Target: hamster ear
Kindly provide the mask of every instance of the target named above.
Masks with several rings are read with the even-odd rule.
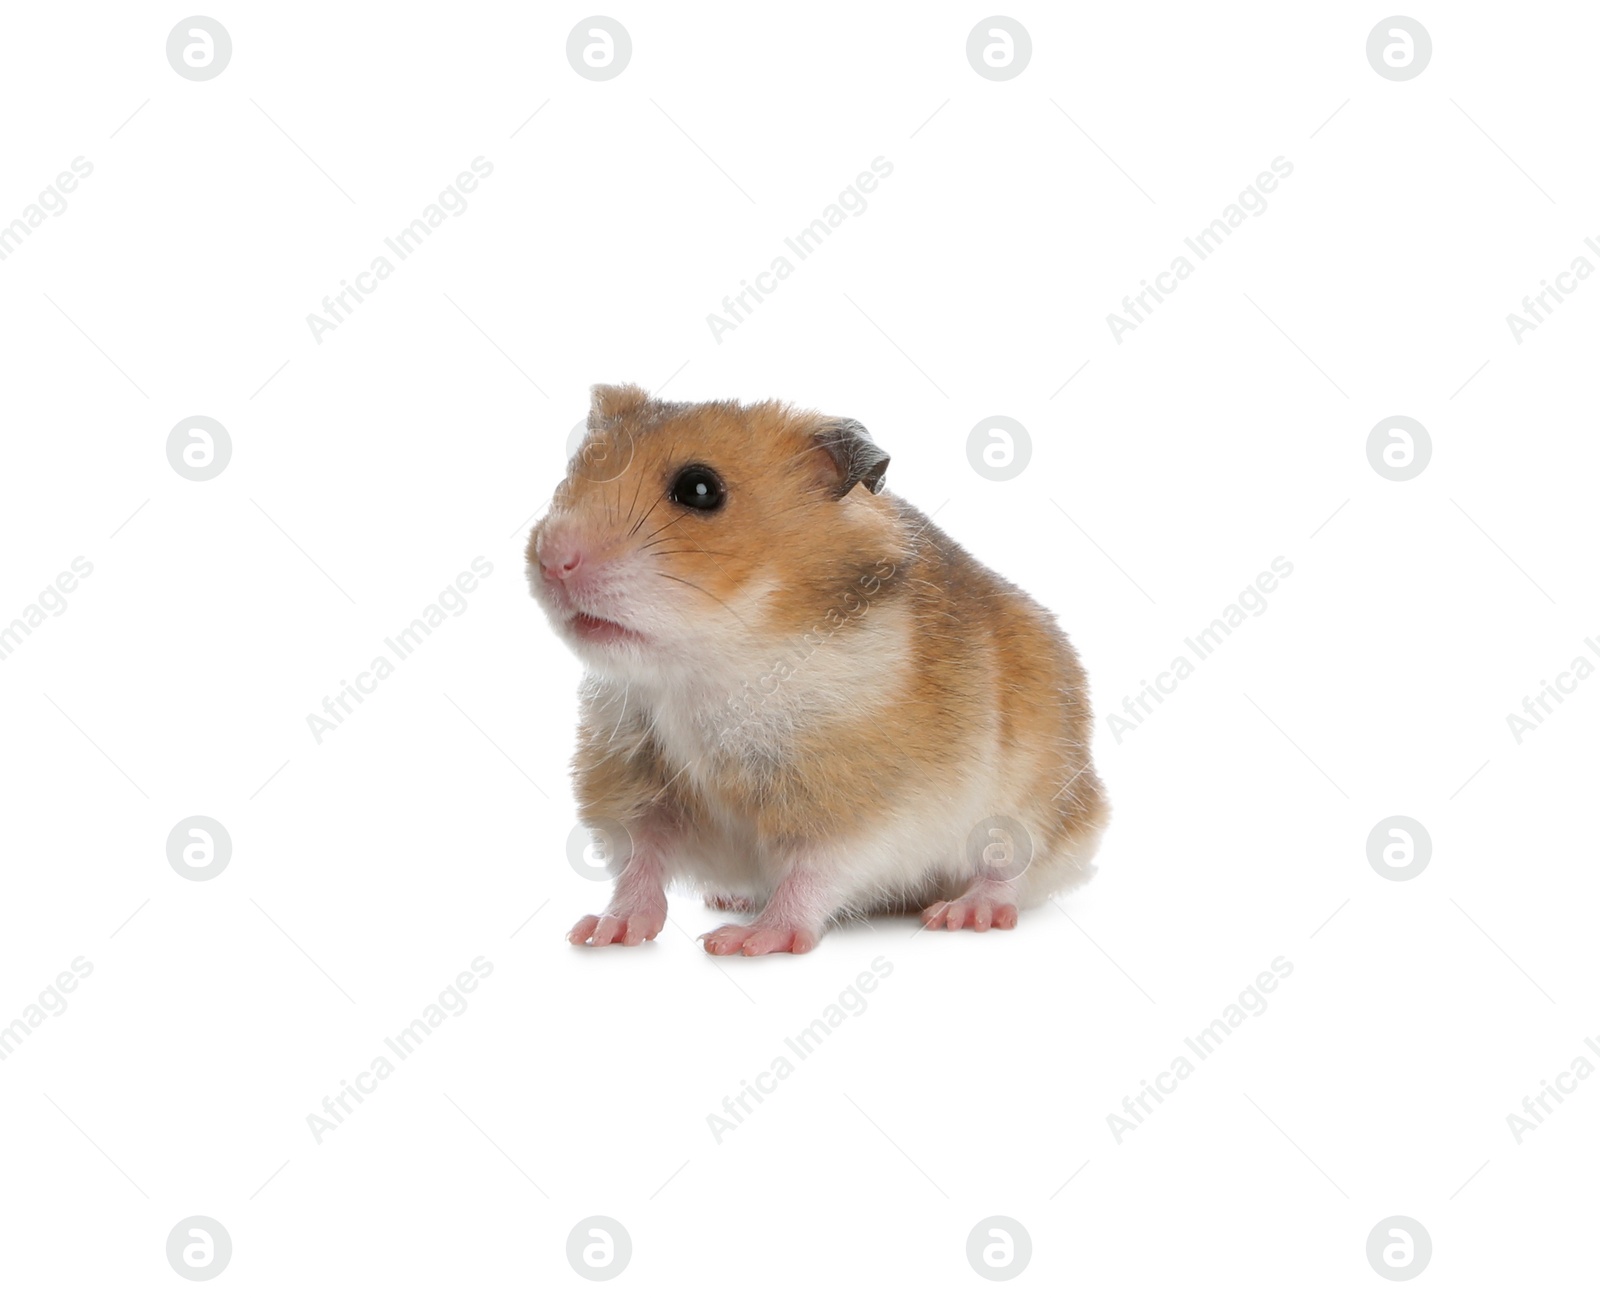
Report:
[[[834,470],[832,492],[834,499],[842,499],[858,482],[875,494],[881,492],[890,457],[871,440],[862,424],[852,419],[830,419],[815,434],[820,447],[828,453]]]
[[[649,401],[649,394],[643,389],[635,385],[620,385],[596,384],[591,387],[591,402],[589,421],[591,427],[635,410]]]

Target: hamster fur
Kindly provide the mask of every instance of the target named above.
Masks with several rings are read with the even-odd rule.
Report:
[[[582,821],[607,839],[615,892],[605,911],[578,921],[569,940],[593,946],[642,943],[664,927],[668,884],[685,882],[720,907],[749,914],[702,937],[712,955],[810,951],[830,921],[883,910],[921,909],[930,928],[1013,928],[1019,911],[1087,877],[1110,810],[1090,758],[1091,717],[1085,671],[1049,612],[963,551],[915,507],[881,490],[888,459],[859,424],[778,404],[658,402],[636,387],[595,386],[586,437],[526,547],[530,585],[551,621],[585,665],[574,776]]]

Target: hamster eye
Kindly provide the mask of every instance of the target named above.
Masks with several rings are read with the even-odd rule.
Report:
[[[689,465],[680,470],[672,482],[669,495],[674,502],[685,507],[702,511],[711,511],[720,507],[725,501],[725,489],[720,479],[712,469],[703,465]]]

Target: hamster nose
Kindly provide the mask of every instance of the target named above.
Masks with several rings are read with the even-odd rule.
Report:
[[[582,551],[575,544],[565,543],[540,548],[539,561],[543,574],[548,581],[554,584],[560,584],[570,578],[580,567],[584,558]]]

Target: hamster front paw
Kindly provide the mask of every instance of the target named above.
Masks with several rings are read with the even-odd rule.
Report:
[[[738,955],[754,956],[775,953],[803,954],[813,949],[820,939],[820,933],[806,929],[782,926],[757,926],[725,925],[709,933],[701,935],[707,953],[714,955]]]
[[[636,946],[653,939],[659,934],[665,923],[666,909],[662,908],[641,908],[619,914],[609,913],[600,916],[588,915],[579,920],[568,933],[568,940],[574,945],[586,945],[597,948],[615,944]]]
[[[700,937],[708,954],[754,956],[775,953],[805,954],[817,946],[829,917],[838,906],[837,890],[828,880],[826,871],[819,871],[811,861],[797,861],[788,870],[759,914],[747,925],[724,925]]]

